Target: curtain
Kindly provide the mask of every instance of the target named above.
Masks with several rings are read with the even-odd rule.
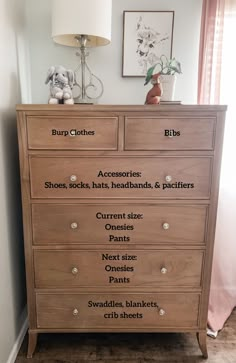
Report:
[[[223,34],[224,18],[225,0],[203,0],[202,11],[201,30],[200,39],[199,62],[198,93],[198,103],[206,104],[213,103],[219,104],[220,98],[221,65],[222,53],[222,38]]]
[[[234,37],[236,33],[236,0],[203,0],[203,9],[201,31],[199,68],[198,103],[219,103],[228,105],[224,142],[221,177],[214,252],[208,316],[208,325],[215,331],[222,329],[225,321],[229,316],[232,310],[236,305],[236,234],[233,229],[236,224],[236,174],[235,159],[236,155],[234,147],[234,137],[236,130],[236,110],[235,89],[236,76],[234,71],[234,67],[236,52]]]

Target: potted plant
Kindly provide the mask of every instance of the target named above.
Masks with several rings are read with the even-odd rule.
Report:
[[[159,80],[162,86],[162,93],[161,100],[164,101],[173,101],[174,97],[175,86],[176,80],[176,73],[180,74],[181,72],[182,74],[181,65],[179,61],[178,61],[174,58],[169,59],[164,55],[162,55],[157,63],[148,69],[145,81],[145,85],[149,83],[152,79],[154,75],[158,74],[159,76]]]

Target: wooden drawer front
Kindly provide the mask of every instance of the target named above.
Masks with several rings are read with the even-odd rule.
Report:
[[[125,121],[125,149],[128,150],[210,150],[214,148],[214,138],[215,118],[137,118],[127,117]]]
[[[102,204],[92,205],[60,204],[32,204],[33,228],[33,244],[40,244],[77,243],[88,243],[92,244],[105,243],[110,243],[114,244],[122,242],[140,244],[174,243],[204,243],[205,239],[205,229],[207,214],[207,207],[200,205],[169,205],[171,206],[161,204],[153,205],[128,204],[122,205],[106,205]]]
[[[157,329],[160,327],[164,328],[177,327],[196,327],[198,323],[198,315],[199,295],[187,293],[181,294],[166,294],[158,293],[146,294],[138,293],[108,294],[104,293],[92,294],[68,294],[42,294],[40,293],[36,295],[37,323],[38,328],[69,328],[101,330],[112,329],[121,329],[125,331],[134,328],[138,328],[142,329],[149,328]]]
[[[203,252],[198,250],[168,251],[159,251],[155,250],[151,251],[110,251],[103,250],[99,251],[34,251],[35,279],[36,288],[64,288],[89,286],[104,286],[112,288],[123,287],[121,288],[138,287],[164,287],[168,286],[181,287],[200,287],[201,281],[201,272],[203,257]]]
[[[124,157],[126,158],[118,157],[114,158],[106,157],[89,158],[63,157],[34,157],[30,157],[31,191],[32,198],[133,198],[186,198],[190,199],[199,198],[209,198],[211,165],[211,157],[206,157]]]
[[[40,117],[32,116],[27,118],[28,145],[29,149],[52,149],[101,150],[117,150],[118,126],[118,117],[48,117]]]

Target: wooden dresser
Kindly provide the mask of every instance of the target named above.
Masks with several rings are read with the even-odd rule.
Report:
[[[29,325],[28,357],[32,357],[37,341],[37,333],[58,332],[196,332],[203,356],[207,358],[206,335],[207,311],[214,239],[224,121],[226,108],[222,106],[159,106],[19,105],[17,109],[22,191]]]

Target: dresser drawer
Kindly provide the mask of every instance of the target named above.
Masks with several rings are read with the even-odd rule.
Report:
[[[186,198],[190,199],[201,198],[209,198],[210,191],[211,157],[96,157],[37,157],[31,156],[29,160],[30,168],[30,172],[31,198],[38,198],[147,198]]]
[[[105,294],[107,293],[88,294],[84,293],[78,294],[49,294],[37,293],[36,298],[37,322],[38,328],[59,328],[76,328],[80,330],[92,329],[95,331],[110,329],[128,331],[134,328],[140,328],[139,330],[150,328],[156,329],[161,328],[176,328],[181,327],[190,328],[197,327],[198,323],[198,317],[199,295],[190,293],[178,294],[151,293],[147,294],[139,293]]]
[[[214,148],[215,126],[215,118],[167,118],[133,117],[127,117],[125,120],[125,149],[128,150],[211,150]]]
[[[112,117],[51,117],[47,116],[43,117],[29,116],[27,118],[27,125],[28,147],[30,149],[60,149],[77,150],[117,150],[118,126],[118,117]]]
[[[180,243],[195,244],[205,242],[205,228],[207,220],[207,206],[201,205],[194,205],[134,204],[123,204],[109,205],[99,204],[95,205],[57,204],[43,204],[32,204],[33,236],[33,244],[86,243],[94,244],[103,243],[110,243],[114,244],[124,242],[139,244]]]
[[[36,288],[60,288],[83,287],[95,287],[99,286],[104,287],[115,288],[120,287],[124,288],[137,287],[168,287],[166,286],[199,288],[201,284],[201,274],[203,259],[203,252],[198,250],[183,250],[179,251],[171,250],[166,251],[160,250],[138,251],[114,251],[116,250],[109,251],[101,249],[100,251],[54,251],[34,251],[35,281]]]

